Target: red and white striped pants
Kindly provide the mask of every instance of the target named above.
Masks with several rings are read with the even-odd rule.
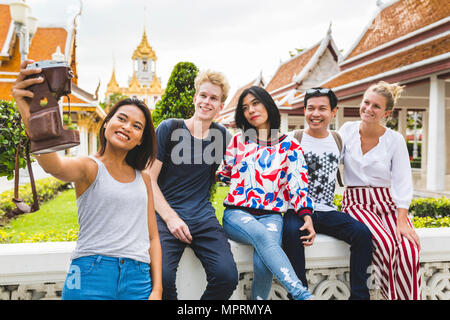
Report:
[[[379,187],[347,187],[343,196],[341,211],[348,213],[354,218],[363,223],[369,228],[372,234],[374,247],[373,254],[373,264],[376,283],[380,286],[381,292],[385,299],[394,300],[398,299],[403,300],[421,300],[421,283],[419,257],[419,253],[416,247],[406,238],[402,236],[402,241],[398,241],[395,233],[397,224],[396,206],[392,199],[391,193],[389,188]],[[408,219],[410,225],[412,228],[412,222]]]

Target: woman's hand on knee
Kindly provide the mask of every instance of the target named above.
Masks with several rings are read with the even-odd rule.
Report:
[[[402,236],[403,236],[409,240],[416,247],[419,252],[420,250],[420,241],[418,236],[414,229],[409,225],[408,221],[403,218],[399,216],[398,221],[397,219],[396,235],[399,242],[403,241],[402,240]]]

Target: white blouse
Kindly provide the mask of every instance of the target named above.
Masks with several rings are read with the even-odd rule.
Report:
[[[346,122],[339,131],[343,141],[344,146],[342,155],[344,166],[344,181],[347,186],[361,186],[384,187],[390,187],[393,199],[398,208],[404,208],[408,209],[413,195],[413,189],[412,176],[407,146],[405,140],[401,134],[388,128],[385,132],[379,139],[379,143],[373,148],[365,154],[362,153],[359,129],[361,121]]]

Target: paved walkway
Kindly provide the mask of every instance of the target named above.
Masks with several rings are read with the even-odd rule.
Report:
[[[414,192],[414,196],[417,197],[424,197],[439,198],[444,196],[448,198],[450,198],[450,175],[446,175],[445,189],[444,191],[436,192],[430,191],[426,189],[426,175],[417,170],[417,171],[413,169]]]

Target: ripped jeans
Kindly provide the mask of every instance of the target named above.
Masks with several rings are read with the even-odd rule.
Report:
[[[226,234],[231,240],[241,243],[252,245],[255,249],[253,258],[254,270],[254,277],[252,285],[252,300],[267,299],[272,285],[272,275],[274,275],[292,296],[296,300],[305,300],[311,298],[311,295],[298,278],[288,258],[281,247],[283,217],[278,214],[269,214],[258,216],[253,215],[244,210],[236,209],[225,209],[223,217],[223,227]]]

